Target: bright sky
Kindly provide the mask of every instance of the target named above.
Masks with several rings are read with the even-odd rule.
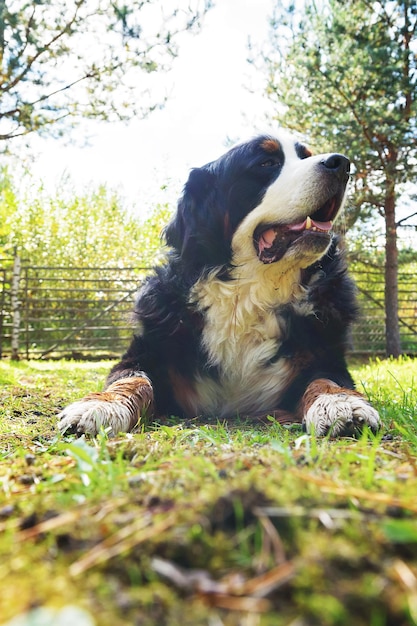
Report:
[[[187,178],[190,167],[201,165],[220,156],[225,150],[225,139],[244,140],[266,126],[265,115],[269,105],[262,92],[260,78],[246,61],[248,36],[256,44],[262,44],[268,38],[268,18],[272,12],[272,0],[217,0],[216,5],[206,16],[201,33],[195,36],[185,36],[180,49],[180,55],[170,72],[159,77],[170,95],[164,110],[153,112],[148,119],[133,121],[127,126],[120,124],[88,124],[86,128],[91,136],[91,147],[78,147],[59,144],[56,140],[34,140],[38,155],[32,171],[36,177],[41,177],[48,185],[58,180],[64,173],[69,174],[77,185],[96,184],[104,182],[113,187],[118,187],[140,213],[156,200],[168,200],[166,194],[178,193]],[[171,180],[170,192],[161,193],[157,190]],[[250,93],[247,88],[251,85],[258,86],[256,93]]]

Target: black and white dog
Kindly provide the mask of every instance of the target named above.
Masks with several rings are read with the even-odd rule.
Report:
[[[156,268],[140,288],[135,307],[138,329],[123,359],[111,370],[105,391],[89,395],[65,408],[60,415],[60,430],[96,434],[102,426],[113,434],[133,429],[144,415],[157,418],[168,415],[181,417],[208,416],[232,420],[237,416],[273,416],[281,422],[302,421],[310,433],[338,435],[354,433],[365,425],[376,431],[380,425],[379,413],[356,391],[345,361],[348,333],[357,311],[354,286],[347,274],[347,267],[332,226],[342,206],[349,174],[349,160],[341,154],[320,154],[315,156],[302,144],[288,137],[261,136],[233,148],[217,160],[191,172],[175,216],[164,233],[170,250],[165,265]]]

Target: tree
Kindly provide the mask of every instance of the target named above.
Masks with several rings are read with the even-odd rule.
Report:
[[[407,182],[413,182],[417,167],[416,89],[417,73],[416,42],[414,38],[417,26],[417,3],[412,0],[305,0],[303,8],[277,1],[272,24],[270,49],[263,57],[262,67],[267,73],[266,93],[277,105],[276,119],[290,128],[308,135],[313,144],[322,149],[345,151],[354,163],[353,201],[348,217],[352,223],[360,214],[382,216],[385,221],[385,288],[386,350],[388,355],[398,356],[401,351],[398,317],[398,283],[397,216],[398,200]]]
[[[147,113],[160,103],[150,91],[149,75],[158,70],[166,69],[177,53],[178,35],[185,30],[192,30],[200,24],[200,19],[210,5],[210,0],[192,0],[184,4],[179,0],[168,10],[163,0],[56,0],[0,0],[0,139],[10,139],[36,131],[40,133],[62,133],[66,127],[62,122],[71,118],[91,117],[105,120],[124,119]]]

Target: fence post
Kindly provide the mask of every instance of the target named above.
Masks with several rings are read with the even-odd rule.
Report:
[[[18,254],[16,252],[14,256],[11,290],[12,329],[11,336],[11,356],[12,360],[19,360],[19,342],[20,320],[19,295],[19,290],[21,267],[21,260]]]
[[[5,302],[6,280],[6,269],[2,269],[0,270],[2,277],[1,286],[0,317],[0,359],[2,358],[3,352],[3,325],[5,310]]]

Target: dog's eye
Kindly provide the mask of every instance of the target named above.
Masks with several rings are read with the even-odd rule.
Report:
[[[271,159],[267,159],[261,162],[260,165],[262,167],[273,167],[278,165],[279,164],[277,160],[270,158]]]

